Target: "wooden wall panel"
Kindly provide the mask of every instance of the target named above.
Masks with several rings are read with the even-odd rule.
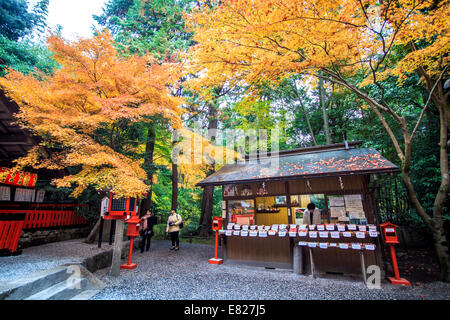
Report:
[[[289,181],[289,188],[291,194],[301,194],[324,193],[343,193],[351,191],[354,192],[360,190],[360,191],[364,190],[364,176],[345,176],[340,178],[344,187],[345,188],[341,189],[341,184],[338,177],[334,177],[320,178],[299,180]],[[309,186],[307,185],[309,180]]]
[[[290,245],[290,241],[288,237],[269,236],[268,238],[232,236],[226,237],[226,255],[227,259],[247,261],[267,262],[269,267],[271,262],[276,263],[281,263],[292,264],[292,255]]]

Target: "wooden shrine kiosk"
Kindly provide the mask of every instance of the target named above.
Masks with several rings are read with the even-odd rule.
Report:
[[[383,271],[380,244],[380,233],[378,229],[373,199],[369,187],[371,175],[398,172],[398,167],[384,158],[374,148],[358,148],[361,142],[346,143],[282,151],[276,155],[261,157],[226,165],[199,183],[198,186],[221,186],[223,194],[222,213],[224,230],[219,231],[225,245],[224,256],[225,262],[239,263],[270,268],[293,268],[293,252],[299,250],[301,270],[320,273],[361,274],[361,260],[367,265],[378,265]],[[309,203],[314,203],[320,212],[321,224],[305,225],[303,221],[303,213]]]

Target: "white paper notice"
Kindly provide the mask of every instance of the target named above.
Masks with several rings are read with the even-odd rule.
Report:
[[[307,231],[299,231],[298,234],[300,237],[306,237],[307,235]]]
[[[307,246],[307,242],[299,242],[298,245],[301,246]]]
[[[323,225],[317,225],[317,229],[318,231],[322,231],[325,230],[325,226]]]
[[[342,197],[338,197],[334,198],[330,198],[329,200],[330,202],[330,206],[335,207],[343,207],[344,205],[344,198]]]
[[[377,231],[376,226],[372,225],[369,225],[368,227],[369,231]]]
[[[365,249],[367,250],[371,250],[371,251],[375,250],[375,245],[373,244],[365,244]]]
[[[338,247],[338,244],[336,243],[329,243],[329,247]]]
[[[285,230],[287,227],[288,226],[284,224],[280,224],[279,227],[280,230]]]
[[[359,231],[367,231],[367,226],[363,225],[359,225],[358,227]]]
[[[265,225],[264,230],[269,231],[267,230],[271,230],[271,226],[266,226]]]
[[[332,238],[336,239],[340,238],[340,232],[338,231],[332,231],[331,233],[330,231],[331,237]]]
[[[250,225],[250,230],[256,230],[257,226],[255,225]]]
[[[346,217],[346,212],[345,207],[330,207],[330,216],[336,218],[342,217]]]
[[[356,232],[356,238],[363,239],[365,238],[365,232]]]
[[[234,223],[230,223],[227,225],[227,229],[229,230],[233,229]]]
[[[249,228],[249,226],[247,225],[243,225],[242,228],[242,230],[248,230]]]
[[[352,236],[351,232],[343,232],[343,237],[351,237]]]
[[[369,236],[372,237],[378,237],[378,232],[376,231],[369,231]]]
[[[357,228],[358,227],[354,224],[348,224],[348,230],[356,230]]]
[[[279,237],[285,237],[287,233],[287,231],[283,230],[284,231],[279,231],[278,233]]]
[[[297,226],[296,224],[290,224],[290,229],[294,229],[298,227]]]
[[[276,224],[274,225],[272,225],[272,230],[273,230],[277,231],[279,226]]]
[[[225,236],[226,235],[227,236],[231,236],[232,234],[232,230],[226,230]]]
[[[317,243],[313,242],[309,242],[308,245],[308,247],[313,248],[317,247]]]
[[[309,230],[315,230],[316,225],[311,224],[310,226],[309,224]]]
[[[233,230],[233,235],[235,236],[239,236],[240,235],[240,231],[239,230],[235,230],[234,232]]]
[[[307,230],[308,229],[308,225],[302,224],[303,225],[299,225],[299,230]]]
[[[249,236],[252,237],[256,237],[258,234],[258,232],[254,230],[252,230],[249,232]]]
[[[360,250],[362,248],[361,244],[357,243],[352,243],[352,249]]]
[[[312,238],[317,238],[317,231],[310,231],[309,233],[309,237]]]
[[[340,249],[348,249],[349,248],[348,244],[344,243],[340,243],[339,246]]]
[[[0,186],[0,200],[3,201],[10,201],[10,187],[6,186]]]
[[[248,230],[242,230],[240,233],[241,236],[248,236]]]
[[[327,249],[328,248],[328,244],[326,243],[320,243],[319,246],[321,249]]]
[[[272,235],[270,236],[276,235],[277,232],[274,230],[269,230],[268,233],[268,235]]]
[[[341,231],[342,232],[346,230],[346,229],[345,225],[339,224],[341,225],[337,225],[338,232],[339,231]]]
[[[263,230],[265,231],[259,231],[259,237],[267,237],[267,231]]]
[[[234,227],[235,230],[240,230],[241,228],[242,227],[238,224],[235,224]]]
[[[319,237],[322,238],[328,238],[329,232],[327,231],[322,231],[320,232],[319,233]]]
[[[258,226],[257,229],[260,230],[264,230],[264,226]]]
[[[335,230],[335,225],[333,224],[327,224],[326,226],[326,230],[331,231]]]
[[[289,232],[289,237],[296,237],[297,236],[297,232]]]

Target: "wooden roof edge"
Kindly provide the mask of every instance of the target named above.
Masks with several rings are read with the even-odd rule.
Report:
[[[195,185],[196,187],[217,186],[228,184],[258,183],[265,182],[286,181],[299,180],[303,180],[315,178],[322,178],[344,176],[364,175],[375,174],[381,174],[396,173],[401,171],[398,167],[393,168],[373,169],[357,171],[338,172],[326,173],[319,173],[303,175],[287,176],[262,178],[254,179],[247,179],[236,181],[200,182]]]
[[[276,155],[287,155],[300,154],[314,152],[329,151],[336,150],[345,149],[346,147],[345,143],[338,143],[336,144],[324,145],[312,146],[303,148],[299,148],[286,150],[280,150],[273,153]],[[272,156],[272,152],[268,152],[265,154],[261,155],[258,153],[254,154],[245,155],[245,159],[247,160],[251,158],[255,159],[256,157],[263,158]],[[363,141],[361,139],[356,141],[348,142],[348,147],[353,149],[358,146],[362,145]]]

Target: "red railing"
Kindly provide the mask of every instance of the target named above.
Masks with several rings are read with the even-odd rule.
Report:
[[[22,229],[31,229],[53,227],[59,227],[75,225],[81,225],[87,223],[86,219],[82,216],[77,215],[76,211],[68,210],[0,210],[0,249],[6,249],[12,252],[16,252]],[[60,207],[68,206],[66,204]],[[18,219],[19,215],[22,218]]]
[[[5,249],[11,252],[16,252],[18,244],[23,227],[24,221],[0,221],[0,250]]]

